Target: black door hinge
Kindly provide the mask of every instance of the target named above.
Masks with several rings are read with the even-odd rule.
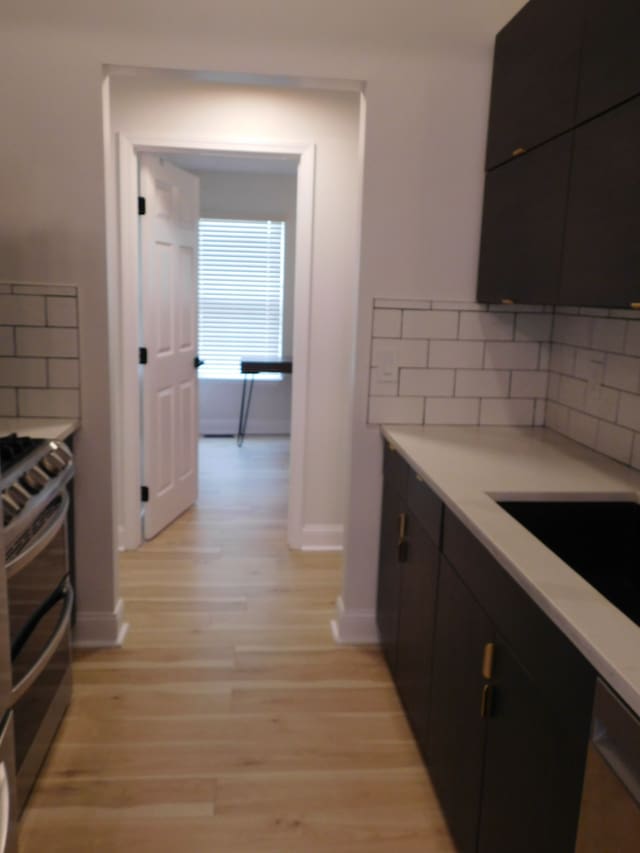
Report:
[[[148,352],[146,347],[139,347],[139,364],[143,365],[147,364],[148,360]]]
[[[146,213],[146,201],[145,197],[139,196],[138,199],[138,215],[145,215]]]
[[[146,486],[141,486],[141,501],[144,502],[148,502],[149,500],[149,488]]]

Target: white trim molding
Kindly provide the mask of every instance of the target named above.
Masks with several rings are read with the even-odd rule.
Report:
[[[335,642],[339,644],[362,645],[380,645],[380,639],[376,621],[376,614],[374,610],[346,609],[342,596],[337,599],[337,611],[336,618],[330,622]]]
[[[311,143],[266,144],[258,142],[234,142],[219,140],[193,141],[146,135],[128,136],[119,132],[117,136],[118,168],[117,172],[119,257],[113,265],[119,275],[120,311],[111,334],[111,345],[120,356],[120,428],[114,432],[129,437],[118,449],[117,472],[120,515],[117,520],[122,532],[120,542],[126,549],[136,549],[142,542],[140,519],[140,473],[141,467],[139,377],[137,358],[139,317],[138,308],[137,194],[138,154],[149,151],[158,154],[183,151],[206,153],[234,152],[292,157],[298,160],[293,353],[294,369],[292,379],[290,465],[289,480],[289,512],[287,534],[290,547],[326,550],[342,547],[342,533],[339,542],[327,534],[329,541],[316,543],[312,536],[307,544],[303,517],[308,396],[310,312],[311,308],[315,174],[315,145]]]
[[[129,626],[124,620],[124,604],[123,599],[119,599],[113,611],[98,612],[82,611],[77,611],[72,642],[75,648],[92,648],[119,647],[123,645]]]
[[[309,524],[303,526],[302,531],[299,548],[304,551],[342,551],[344,538],[344,526],[340,524],[331,525]]]

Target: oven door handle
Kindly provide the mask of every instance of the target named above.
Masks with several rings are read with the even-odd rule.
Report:
[[[14,558],[6,563],[6,570],[7,578],[11,578],[15,576],[43,551],[55,537],[65,522],[70,502],[69,496],[65,488],[62,493],[62,501],[57,511],[52,517],[50,524],[42,531],[38,531],[38,534],[32,543],[26,550],[21,552]]]
[[[66,599],[66,603],[54,632],[38,660],[31,669],[11,690],[11,706],[15,705],[30,688],[46,668],[51,659],[58,649],[62,640],[70,625],[74,600],[73,588],[67,578],[59,589],[59,594],[51,596],[47,604],[38,615],[38,622],[62,598]]]

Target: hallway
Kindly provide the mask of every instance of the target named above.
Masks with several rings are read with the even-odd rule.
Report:
[[[238,449],[233,439],[205,439],[200,441],[200,490],[198,503],[150,543],[121,557],[121,588],[130,629],[122,649],[75,653],[74,700],[23,820],[20,853],[170,853],[260,853],[418,853],[450,853],[453,848],[385,666],[377,650],[335,646],[329,625],[340,589],[341,557],[336,554],[291,552],[286,544],[288,440],[250,438]]]

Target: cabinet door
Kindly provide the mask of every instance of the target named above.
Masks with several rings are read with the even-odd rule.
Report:
[[[385,468],[380,535],[378,587],[377,596],[377,622],[380,635],[381,647],[391,672],[395,675],[396,665],[397,636],[402,574],[401,549],[399,545],[400,524],[402,516],[406,516],[406,484],[407,474],[406,463],[385,445]]]
[[[487,169],[510,159],[518,149],[530,149],[571,128],[574,124],[578,83],[584,0],[530,0],[496,37],[487,152]]]
[[[439,550],[415,515],[409,513],[407,525],[407,561],[403,568],[403,575],[397,644],[396,684],[417,741],[425,755],[427,754],[427,738],[436,600],[438,576]]]
[[[485,614],[448,562],[442,557],[440,569],[429,737],[429,771],[450,829],[460,853],[475,851],[481,798],[485,721],[481,715],[481,698],[485,682],[482,675],[482,663],[485,644],[493,640],[493,628]]]
[[[640,96],[577,129],[569,195],[564,260],[559,302],[563,304],[629,307],[631,303],[640,302],[640,154]]]
[[[638,47],[640,32],[640,3],[636,0],[586,0],[586,19],[578,99],[577,121],[581,122],[615,106],[640,92],[640,51]]]
[[[552,304],[557,297],[562,261],[562,251],[571,158],[571,134],[559,138],[487,174],[486,178],[478,286],[478,300],[485,302],[513,301],[528,304]]]
[[[487,723],[483,793],[479,834],[479,853],[570,853],[574,850],[585,755],[575,747],[575,739],[543,699],[543,694],[503,641],[498,640],[494,660],[491,713]]]

